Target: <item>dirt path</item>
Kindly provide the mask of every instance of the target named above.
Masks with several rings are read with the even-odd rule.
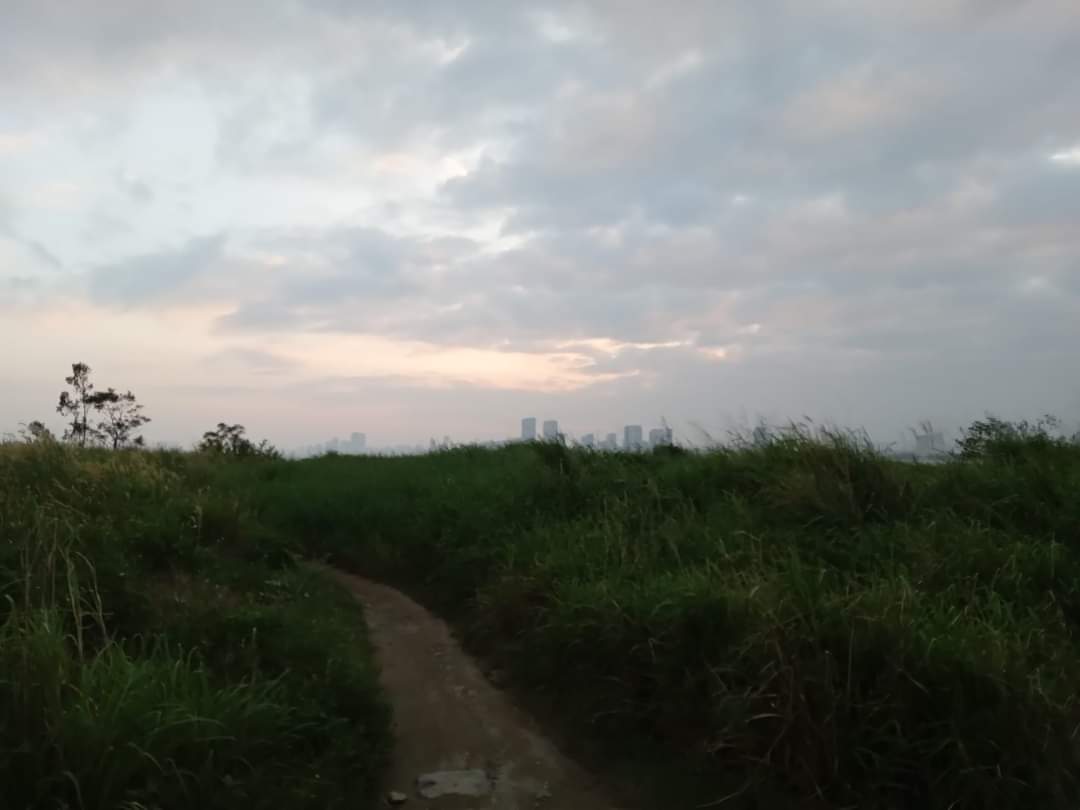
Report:
[[[620,806],[609,799],[581,768],[563,756],[538,730],[534,721],[485,678],[475,662],[463,652],[445,623],[393,588],[339,572],[331,573],[362,601],[382,672],[382,682],[394,710],[396,743],[387,788],[409,796],[405,807],[457,810],[549,808],[553,810],[615,810]]]

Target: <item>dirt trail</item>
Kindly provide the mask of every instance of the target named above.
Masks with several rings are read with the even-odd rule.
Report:
[[[456,810],[549,808],[553,810],[617,810],[618,805],[579,766],[565,758],[538,729],[534,721],[485,678],[475,662],[463,652],[445,623],[393,588],[339,572],[331,573],[361,600],[381,668],[383,685],[394,709],[396,745],[386,788],[408,795],[405,809],[427,807]]]

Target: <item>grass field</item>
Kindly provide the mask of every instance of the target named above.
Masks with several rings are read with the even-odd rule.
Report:
[[[765,445],[699,453],[601,454],[550,444],[454,449],[422,457],[228,461],[190,454],[77,454],[55,447],[8,447],[0,457],[1,566],[13,574],[2,649],[0,769],[32,807],[62,793],[72,806],[110,807],[130,796],[148,806],[334,806],[348,780],[367,787],[378,766],[386,724],[353,606],[287,563],[296,555],[317,556],[399,585],[449,617],[474,649],[505,669],[520,689],[555,706],[566,734],[598,741],[610,760],[651,761],[701,803],[731,797],[722,807],[792,807],[1075,808],[1080,797],[1080,711],[1075,696],[1080,670],[1080,445],[1036,431],[1003,431],[968,447],[967,457],[930,466],[891,462],[852,436],[789,433]],[[169,779],[189,798],[158,805]],[[118,760],[93,738],[131,752]]]
[[[361,616],[350,597],[294,565],[289,554],[244,523],[234,495],[199,484],[197,458],[136,452],[75,451],[53,443],[0,446],[0,806],[7,808],[129,808],[354,808],[373,798],[387,743],[388,713],[380,698]]]

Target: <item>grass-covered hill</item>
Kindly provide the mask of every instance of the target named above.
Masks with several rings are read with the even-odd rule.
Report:
[[[329,457],[298,461],[191,454],[75,452],[51,443],[0,449],[0,567],[7,579],[0,671],[0,778],[29,806],[115,807],[123,800],[150,806],[336,806],[372,786],[385,747],[386,721],[356,608],[294,561],[316,556],[401,586],[450,618],[473,649],[507,672],[516,688],[551,707],[568,739],[593,740],[611,761],[649,762],[699,803],[729,798],[723,806],[793,807],[1074,808],[1080,798],[1080,712],[1075,697],[1080,671],[1080,445],[1036,430],[985,422],[957,458],[929,466],[890,461],[853,437],[788,433],[758,447],[607,455],[548,444],[459,449],[409,458]]]

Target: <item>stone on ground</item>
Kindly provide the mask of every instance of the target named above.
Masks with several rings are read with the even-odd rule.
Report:
[[[419,776],[416,783],[418,792],[423,798],[432,799],[447,795],[453,795],[477,797],[489,794],[492,789],[491,779],[483,769],[436,771]]]

